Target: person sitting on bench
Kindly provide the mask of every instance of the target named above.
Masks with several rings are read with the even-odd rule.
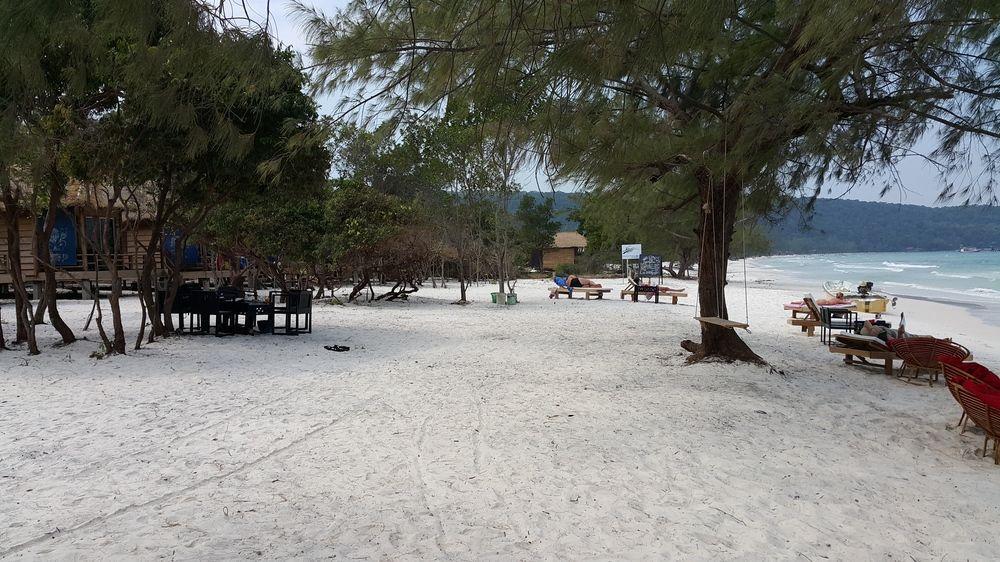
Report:
[[[576,288],[587,287],[600,288],[603,286],[590,279],[579,277],[575,275],[569,275],[566,280],[566,287]]]

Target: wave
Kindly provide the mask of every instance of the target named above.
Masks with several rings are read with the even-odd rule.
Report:
[[[988,288],[975,288],[966,292],[974,295],[987,297],[993,299],[1000,299],[1000,291],[994,289]]]
[[[993,282],[1000,281],[1000,272],[989,272],[985,274],[969,274],[965,275],[957,274],[947,274],[936,271],[932,271],[931,274],[940,277],[962,279],[981,279]]]
[[[888,267],[882,267],[875,265],[857,265],[834,263],[833,266],[838,272],[845,272],[849,270],[878,271],[903,272],[905,269]]]
[[[935,290],[946,291],[948,290],[938,287],[931,287],[923,285],[911,283],[905,283],[899,282],[887,281],[882,283],[884,285],[897,286],[901,287],[914,288],[924,290]]]
[[[960,279],[971,279],[975,277],[982,277],[980,276],[964,275],[952,274],[948,274],[942,273],[938,271],[932,271],[931,274],[940,277]]]
[[[914,269],[935,269],[940,267],[937,265],[929,265],[913,264],[901,263],[889,262],[887,261],[882,263],[882,265],[895,268]]]
[[[904,283],[888,281],[882,284],[885,285],[910,288],[925,291],[931,291],[967,297],[973,297],[986,298],[992,300],[1000,300],[1000,291],[989,288],[977,288],[966,290],[959,290],[942,287],[934,287],[912,283]]]

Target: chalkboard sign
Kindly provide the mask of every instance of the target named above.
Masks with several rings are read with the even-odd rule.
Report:
[[[662,274],[662,260],[659,255],[647,254],[642,254],[639,259],[639,275],[642,277],[660,277]]]

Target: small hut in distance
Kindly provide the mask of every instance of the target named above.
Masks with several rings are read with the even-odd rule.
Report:
[[[554,270],[561,265],[572,265],[577,263],[577,257],[584,252],[587,245],[587,238],[575,231],[557,232],[551,246],[540,250],[536,266],[543,270]]]

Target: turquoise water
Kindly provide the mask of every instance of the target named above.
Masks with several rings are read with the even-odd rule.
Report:
[[[779,284],[815,286],[820,292],[823,281],[847,281],[853,286],[866,281],[874,282],[876,290],[894,295],[916,297],[981,305],[1000,306],[1000,252],[963,253],[953,252],[911,252],[796,255],[755,258],[748,260],[749,277],[751,281],[771,280]]]

